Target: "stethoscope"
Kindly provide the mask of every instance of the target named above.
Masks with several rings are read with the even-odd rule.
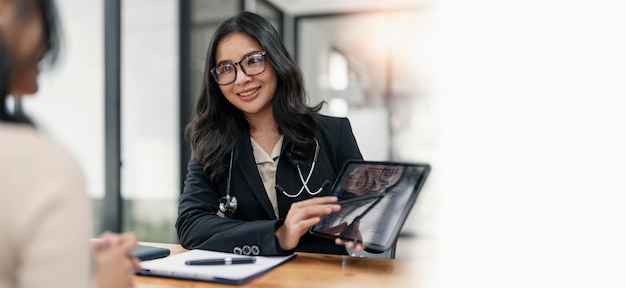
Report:
[[[319,152],[319,142],[314,138],[316,146],[314,157],[308,174],[305,180],[299,164],[297,166],[299,177],[302,183],[302,186],[297,194],[290,194],[279,185],[274,186],[276,190],[282,192],[286,196],[290,198],[298,197],[305,190],[309,195],[313,196],[318,194],[324,190],[330,184],[330,180],[325,180],[318,190],[313,191],[308,187],[308,183],[314,171]],[[226,195],[219,199],[219,211],[225,215],[230,217],[236,212],[238,204],[237,197],[230,195],[230,188],[232,172],[233,155],[234,151],[231,151],[228,179],[226,190]]]

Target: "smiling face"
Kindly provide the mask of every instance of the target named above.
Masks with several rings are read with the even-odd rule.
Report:
[[[272,115],[272,101],[276,91],[277,81],[276,73],[265,55],[266,65],[266,69],[260,74],[249,76],[244,73],[239,65],[236,65],[237,72],[235,81],[226,85],[220,85],[220,90],[228,101],[244,113],[245,117],[258,116],[268,116]],[[247,56],[254,52],[258,52],[264,50],[257,41],[246,33],[237,32],[223,38],[217,46],[215,62],[219,64],[224,63],[237,63]]]

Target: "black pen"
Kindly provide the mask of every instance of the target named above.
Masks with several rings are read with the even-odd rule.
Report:
[[[255,263],[256,259],[257,258],[235,258],[227,257],[225,258],[203,259],[193,260],[189,260],[184,263],[187,265],[221,265],[242,264],[250,264]]]

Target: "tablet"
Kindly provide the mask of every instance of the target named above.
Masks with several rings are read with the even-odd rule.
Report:
[[[364,245],[369,252],[379,253],[388,250],[395,243],[401,228],[409,214],[430,171],[430,166],[426,164],[353,160],[345,164],[331,190],[331,194],[337,196],[342,209],[339,211],[322,217],[320,223],[310,228],[310,233],[319,236],[332,239],[339,238]]]

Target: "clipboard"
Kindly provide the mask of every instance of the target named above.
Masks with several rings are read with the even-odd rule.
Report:
[[[187,265],[186,262],[191,260],[221,258],[228,258],[241,257],[243,256],[227,253],[196,249],[163,258],[141,262],[141,266],[145,269],[142,271],[135,271],[135,274],[140,275],[180,279],[238,285],[243,284],[257,277],[266,273],[275,268],[296,258],[296,254],[292,254],[288,256],[251,256],[255,258],[254,263],[244,264],[220,265]]]

